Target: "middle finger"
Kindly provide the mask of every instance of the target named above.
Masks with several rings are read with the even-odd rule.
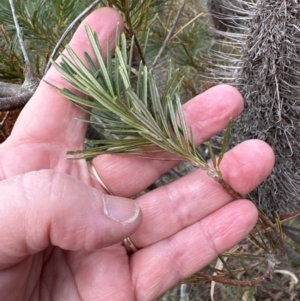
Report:
[[[137,247],[145,247],[166,238],[191,225],[200,220],[232,201],[232,197],[218,182],[207,176],[206,172],[200,169],[188,175],[167,185],[152,191],[142,196],[138,200],[143,213],[143,222],[139,229],[130,237]],[[261,183],[269,174],[273,168],[274,158],[271,148],[264,142],[257,140],[249,140],[239,145],[230,151],[225,155],[221,164],[223,168],[223,177],[236,191],[242,194],[247,194]]]

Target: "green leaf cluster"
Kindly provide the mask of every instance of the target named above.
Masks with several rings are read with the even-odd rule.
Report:
[[[66,27],[83,9],[90,1],[62,0],[42,0],[38,1],[20,0],[15,0],[14,3],[18,20],[21,26],[28,53],[33,66],[37,74],[41,76],[45,65],[48,60],[49,54]],[[0,81],[21,82],[24,80],[24,66],[23,59],[16,36],[16,32],[10,7],[9,0],[2,0],[0,4]]]
[[[7,32],[4,26],[0,26],[0,79],[10,82],[18,81],[20,77],[23,80],[23,71],[22,67],[23,63],[21,59],[19,50],[17,50],[18,46],[18,41],[16,35],[11,36],[10,32]]]
[[[174,160],[186,160],[197,166],[204,168],[206,164],[194,145],[191,131],[187,127],[185,121],[179,96],[180,85],[177,81],[178,77],[178,70],[173,70],[169,63],[167,82],[166,87],[160,97],[151,69],[140,63],[138,71],[132,67],[132,58],[134,46],[134,36],[127,52],[127,42],[124,34],[117,34],[116,43],[117,47],[114,59],[108,44],[107,48],[107,60],[103,58],[97,37],[87,25],[86,29],[97,63],[92,62],[90,54],[85,53],[87,68],[69,46],[67,49],[70,59],[63,55],[61,66],[53,62],[56,68],[61,72],[68,83],[78,91],[84,93],[87,97],[80,97],[66,89],[59,89],[60,93],[85,110],[91,109],[94,116],[101,118],[101,123],[94,122],[105,131],[117,135],[120,139],[109,139],[93,141],[93,148],[68,153],[79,158],[92,158],[100,154],[119,154],[147,156],[167,151],[175,155]],[[163,158],[154,155],[155,160]]]

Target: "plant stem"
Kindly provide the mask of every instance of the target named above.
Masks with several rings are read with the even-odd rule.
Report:
[[[221,184],[224,189],[235,199],[233,200],[241,199],[242,197],[242,195],[235,191],[223,178],[221,172],[214,168],[209,167],[205,170],[207,171],[207,175],[216,181],[220,184]]]
[[[163,43],[163,44],[155,58],[152,64],[151,69],[155,66],[162,54],[173,34],[176,26],[178,22],[180,16],[183,10],[186,3],[186,0],[185,0],[179,9],[179,10],[175,18],[173,26],[170,29]]]
[[[13,110],[17,108],[21,107],[26,104],[31,97],[35,91],[39,83],[39,79],[35,75],[34,71],[31,65],[28,55],[26,51],[24,42],[21,31],[16,14],[14,5],[13,0],[9,0],[17,34],[21,50],[24,58],[25,66],[25,77],[24,84],[20,85],[5,83],[0,83],[0,111],[6,111]]]
[[[18,21],[14,5],[13,0],[9,0],[14,21],[18,38],[21,50],[24,58],[25,64],[26,66],[30,66],[30,63],[28,55],[26,51],[24,41],[22,37],[22,35]]]

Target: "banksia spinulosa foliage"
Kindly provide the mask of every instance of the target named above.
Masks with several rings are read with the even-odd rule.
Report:
[[[227,80],[231,76],[233,83],[243,95],[245,102],[245,110],[239,119],[233,124],[232,133],[232,144],[236,144],[244,140],[255,138],[262,139],[271,145],[276,155],[276,164],[272,174],[252,195],[260,207],[268,216],[273,217],[277,214],[284,215],[299,209],[300,201],[300,85],[299,81],[300,69],[300,3],[295,0],[258,0],[256,4],[240,1],[238,8],[245,7],[242,20],[247,27],[240,25],[240,33],[227,32],[223,33],[228,44],[234,45],[235,54],[231,55],[231,62],[227,60],[228,64],[233,63],[234,69],[224,66],[221,78]],[[222,0],[224,5],[232,6],[230,1]]]

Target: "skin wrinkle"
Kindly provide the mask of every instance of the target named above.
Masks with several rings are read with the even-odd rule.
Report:
[[[31,194],[27,192],[26,185],[26,175],[22,180],[20,184],[18,185],[16,180],[16,186],[19,186],[19,188],[23,197],[26,201],[21,203],[19,202],[15,204],[15,217],[17,218],[17,213],[19,213],[20,218],[17,219],[19,220],[23,221],[22,216],[24,211],[26,214],[24,218],[24,223],[19,223],[18,230],[13,233],[18,237],[25,237],[24,245],[15,247],[14,251],[10,250],[10,252],[15,253],[24,253],[32,254],[36,252],[36,251],[33,245],[31,245],[32,239],[36,234],[27,230],[32,229],[34,233],[35,231],[40,228],[36,227],[31,228],[32,221],[32,217],[30,212],[31,204],[35,203],[32,201]],[[20,258],[21,261],[23,259],[23,255]],[[19,249],[25,249],[22,251]]]
[[[230,118],[236,118],[240,114],[243,109],[243,101],[241,96],[236,89],[226,85],[219,85],[218,88],[224,90],[223,93],[218,94],[221,95],[227,95],[225,100],[222,98],[218,105],[222,104],[222,106],[218,108],[218,114],[215,114],[215,101],[211,101],[211,96],[207,97],[206,101],[204,105],[205,107],[195,111],[195,108],[190,105],[186,107],[184,111],[186,116],[186,120],[188,120],[188,125],[191,124],[194,126],[193,133],[197,133],[197,140],[201,141],[205,141],[213,135],[218,133],[221,130],[215,130],[212,134],[211,127],[208,127],[206,123],[209,122],[209,124],[218,125],[221,123],[224,124],[223,127],[227,127]],[[236,104],[233,106],[228,103],[235,99]],[[230,94],[238,94],[238,97],[230,96]],[[196,101],[198,96],[197,96],[189,102]],[[209,93],[213,94],[211,90],[209,90],[205,93]],[[206,133],[203,129],[208,128],[208,130]],[[203,121],[199,124],[199,120]]]
[[[173,275],[172,276],[176,279],[182,279],[184,278],[184,274],[182,272],[185,260],[185,256],[186,250],[181,249],[176,246],[177,242],[176,244],[176,239],[174,239],[174,243],[172,238],[166,240],[167,244],[168,244],[168,248],[170,251],[168,254],[168,258],[174,268],[172,272]],[[175,246],[172,245],[174,245],[175,243]]]
[[[51,238],[51,233],[53,225],[53,219],[51,214],[49,217],[47,213],[41,220],[41,216],[37,215],[36,226],[27,226],[28,229],[32,229],[35,233],[31,235],[32,239],[30,242],[27,242],[28,245],[35,246],[34,248],[30,250],[30,254],[33,254],[41,250],[50,244]],[[31,194],[35,191],[31,191],[26,188],[30,193],[26,199],[26,201],[31,199],[33,197],[32,202],[27,203],[28,208],[31,209],[28,213],[30,223],[32,223],[32,215],[36,215],[35,212],[39,212],[32,206],[36,203],[34,200],[36,197],[40,200],[39,204],[41,207],[41,203],[45,200],[42,199],[43,195],[49,195],[49,201],[47,205],[52,201],[53,197],[52,193],[54,184],[54,172],[47,173],[47,171],[45,170],[35,172],[39,175],[39,181],[36,182],[35,185],[39,185],[45,180],[46,185],[43,186],[43,194],[36,196]],[[26,187],[29,183],[29,187],[32,180],[31,174],[28,179],[28,183],[24,186]],[[43,206],[46,213],[50,212]],[[46,236],[44,235],[45,231],[47,234]],[[39,239],[43,237],[45,239]],[[40,243],[37,245],[38,241]]]
[[[176,280],[177,282],[187,277],[191,274],[191,270],[197,271],[199,263],[195,258],[195,252],[199,257],[200,261],[205,262],[210,262],[212,259],[211,252],[206,252],[206,248],[210,250],[210,245],[206,242],[203,243],[202,235],[202,230],[201,226],[198,222],[188,227],[191,228],[195,228],[196,230],[193,235],[190,239],[186,239],[186,235],[183,240],[180,236],[174,238],[174,245],[173,249],[178,249],[179,251],[181,245],[185,245],[187,247],[180,253],[173,254],[174,262],[176,261],[177,271],[178,269],[177,276]],[[202,250],[200,257],[199,254],[199,250]],[[199,243],[199,248],[193,246],[198,245]],[[201,237],[201,241],[200,241],[198,237]],[[207,254],[207,260],[205,255],[205,254]],[[187,232],[189,230],[187,227]],[[178,256],[178,259],[175,257]],[[213,254],[213,258],[215,257]]]
[[[148,254],[149,264],[145,267],[139,271],[138,278],[135,274],[135,269],[132,273],[133,284],[135,282],[135,288],[139,288],[139,291],[135,290],[135,295],[137,296],[137,300],[145,301],[146,300],[153,300],[153,297],[150,296],[156,296],[161,294],[162,289],[161,288],[164,283],[165,279],[163,272],[157,276],[157,271],[154,269],[148,268],[152,266],[157,266],[157,258],[162,256],[166,258],[166,262],[170,258],[163,253],[164,248],[155,248],[155,246],[151,252],[147,251],[153,255]],[[146,278],[146,279],[150,279],[153,281],[142,281]]]
[[[74,254],[69,254],[68,259],[68,263],[70,267],[74,267],[72,269],[72,273],[80,274],[80,270],[85,268],[83,267],[85,266],[89,266],[89,259],[87,263],[86,260],[81,260],[81,256],[76,256],[76,254],[74,258]],[[82,285],[80,278],[76,277],[76,280],[77,288],[80,290],[83,285],[84,287],[86,281],[91,283],[91,278],[90,280],[88,274],[85,280],[84,278],[84,281]],[[101,278],[103,274],[103,272],[102,271],[98,278]],[[80,251],[80,255],[81,254],[85,251]],[[87,252],[88,254],[91,252]],[[93,260],[93,257],[92,258]]]
[[[168,230],[170,224],[175,225],[179,225],[175,223],[176,219],[174,219],[174,205],[170,199],[173,197],[168,194],[168,189],[163,189],[159,195],[159,196],[154,195],[153,203],[154,207],[150,208],[150,215],[148,210],[146,209],[148,206],[145,208],[146,212],[142,215],[147,219],[156,221],[156,224],[160,224],[162,220],[164,221],[159,228],[151,225],[153,223],[149,223],[149,227],[145,227],[142,223],[142,227],[138,231],[141,233],[147,233],[146,239],[141,237],[141,235],[135,239],[133,238],[134,241],[138,241],[142,239],[144,242],[142,245],[143,247],[148,245],[155,241],[160,240],[161,235],[164,233],[166,236],[166,230]],[[156,209],[157,207],[156,200],[159,199],[164,203],[163,207]],[[170,209],[170,213],[166,219],[164,212],[169,211]],[[143,203],[141,203],[141,208],[143,212]],[[153,228],[153,227],[155,227],[155,232]]]
[[[199,182],[189,181],[189,177],[193,179],[195,175],[188,175],[185,179],[185,185],[181,186],[178,182],[178,186],[183,188],[181,190],[177,189],[174,196],[174,187],[177,183],[173,183],[173,185],[168,185],[164,187],[165,191],[165,195],[167,196],[167,202],[170,206],[171,210],[169,211],[173,214],[168,215],[175,221],[173,223],[179,226],[179,228],[183,228],[189,225],[191,221],[195,219],[193,218],[194,212],[189,207],[189,205],[182,206],[181,204],[184,199],[186,205],[188,201],[189,202],[194,202],[195,204],[196,200],[192,200],[188,197],[192,194],[195,199],[196,195],[197,190],[198,191],[207,198],[210,198],[210,191],[208,185],[203,185],[203,182]],[[198,198],[201,206],[204,203],[201,198]],[[194,172],[198,174],[204,172],[201,170],[199,170]],[[200,209],[203,210],[203,208]]]
[[[83,299],[81,295],[80,294],[79,287],[78,283],[76,275],[75,277],[76,272],[75,274],[73,268],[72,270],[72,265],[69,264],[69,256],[64,257],[66,258],[66,261],[70,271],[70,273],[72,276],[72,278],[75,284],[74,286],[75,286],[77,294],[82,301]]]
[[[75,121],[81,118],[87,118],[87,114],[78,108],[72,108],[71,102],[66,103],[63,109],[58,112],[54,113],[58,115],[56,120],[48,118],[48,112],[40,109],[40,116],[31,119],[26,126],[29,130],[29,135],[27,134],[32,140],[30,141],[40,141],[52,143],[56,142],[61,143],[63,136],[64,142],[64,148],[66,141],[69,148],[77,148],[81,147],[81,143],[79,144],[77,140],[73,138],[75,134],[79,136],[84,135],[86,130],[87,124],[80,122]],[[39,124],[41,118],[44,118],[47,125],[47,127],[56,127],[57,135],[49,137],[41,136],[38,130]],[[41,89],[48,90],[52,90],[47,93],[53,93],[54,95],[51,100],[54,103],[61,100],[59,100],[60,94],[47,84],[45,82],[41,83],[46,86]],[[37,95],[40,91],[39,89],[36,93],[38,100],[35,105],[40,108],[43,104],[43,95]],[[22,138],[23,132],[16,133]],[[72,119],[72,127],[67,126],[70,122]],[[49,82],[55,84],[50,78]],[[58,123],[57,120],[62,121]],[[75,143],[71,141],[77,141]]]
[[[113,161],[112,165],[109,165],[109,169],[105,171],[105,167],[101,172],[101,176],[103,174],[109,174],[107,175],[113,174],[115,170],[118,170],[118,172],[127,171],[127,167],[124,163],[124,157],[120,157],[115,160],[114,160],[113,156],[109,155],[104,155],[106,156],[110,156],[113,160]],[[127,186],[131,184],[133,188],[137,184],[133,181],[129,184],[126,177],[115,178],[115,183],[111,183],[114,184],[111,186],[119,186],[123,187]],[[143,178],[145,171],[141,172],[143,171],[139,169],[132,168],[131,172],[129,176],[130,177]]]
[[[208,249],[212,250],[214,254],[211,256],[215,258],[219,255],[217,254],[221,254],[220,250],[218,250],[217,245],[214,239],[211,238],[214,237],[215,232],[215,228],[213,229],[212,229],[206,225],[204,224],[206,223],[201,220],[199,224],[200,224],[199,227],[200,228],[203,235],[204,236],[207,243]]]
[[[173,255],[174,261],[174,262],[177,261],[178,270],[181,271],[179,275],[181,276],[176,280],[178,281],[188,276],[188,275],[192,266],[189,264],[185,264],[186,260],[187,260],[186,255],[187,257],[188,250],[192,249],[189,245],[191,240],[192,241],[194,240],[192,239],[189,241],[185,238],[184,242],[180,239],[181,237],[174,238],[176,243],[178,245],[185,244],[186,248],[181,251]],[[211,245],[213,245],[212,238],[208,239],[203,230],[201,223],[197,222],[189,227],[190,228],[196,228],[195,235],[195,237],[197,232],[197,236],[201,237],[201,242],[197,238],[196,242],[200,243],[201,251],[202,249],[201,261],[204,261],[203,254],[207,253],[208,254],[209,254],[210,259],[215,257],[219,254],[211,252]],[[187,270],[183,267],[187,267],[188,265],[189,272]],[[205,252],[205,249],[209,249],[209,252]],[[178,248],[173,248],[176,249],[180,249],[178,246],[176,247]],[[212,251],[216,251],[214,247]],[[204,241],[203,239],[203,235],[201,234],[204,234]],[[187,227],[187,231],[189,230]]]
[[[249,140],[241,143],[238,147],[239,151],[235,151],[238,149],[235,146],[230,153],[230,161],[226,160],[226,153],[221,163],[220,168],[223,174],[224,179],[229,183],[234,183],[235,187],[240,187],[238,190],[239,193],[246,194],[253,190],[257,186],[261,183],[261,176],[266,177],[271,172],[274,165],[275,159],[272,155],[272,157],[268,156],[272,150],[271,148],[261,141],[257,140]],[[268,160],[268,169],[262,168],[260,161],[256,158],[265,158],[265,160]],[[248,166],[250,166],[249,170],[255,170],[255,173],[246,171]],[[247,154],[247,156],[240,156],[241,152]],[[247,151],[251,148],[251,152]],[[242,173],[243,177],[240,177]]]
[[[60,233],[60,232],[56,230],[61,228],[60,223],[60,219],[52,220],[49,226],[49,231],[50,241],[53,243],[60,240],[62,245],[67,249],[69,245],[74,244],[74,237],[83,237],[77,234],[83,229],[76,229],[75,233],[73,227],[74,222],[70,212],[68,219],[69,222],[67,226],[65,226],[64,233]],[[63,199],[68,197],[69,192],[66,186],[61,184],[62,179],[57,177],[60,174],[54,174],[52,181],[50,178],[51,186],[49,190],[52,200],[54,196],[53,202],[57,203],[56,199]],[[81,245],[84,240],[86,244],[86,236],[82,239],[76,240],[76,244],[75,249]],[[57,238],[57,233],[62,237],[61,239]],[[55,188],[59,186],[59,189]],[[59,216],[56,213],[55,216]],[[59,191],[59,195],[57,195],[58,193]],[[59,206],[58,209],[59,211]]]
[[[0,174],[0,178],[4,179],[8,178],[34,170],[39,170],[40,162],[36,163],[36,158],[30,155],[30,150],[26,144],[23,140],[14,142],[14,146],[10,152],[8,152],[4,149],[0,149],[0,156],[2,160],[6,162],[6,164],[2,165],[2,173]],[[31,145],[38,151],[42,151],[46,150],[46,153],[48,154],[53,150],[45,147],[42,143],[41,145],[38,144]],[[25,165],[30,166],[30,170],[27,170]],[[22,158],[24,157],[28,158],[24,161]],[[16,165],[16,161],[21,163]],[[43,156],[44,161],[45,156]]]
[[[239,241],[240,233],[238,225],[241,225],[241,220],[245,221],[245,216],[241,216],[241,207],[239,207],[239,210],[233,210],[229,207],[227,211],[231,210],[231,219],[227,220],[228,226],[224,228],[224,220],[227,216],[223,213],[224,209],[222,207],[221,212],[221,216],[217,215],[213,215],[208,221],[205,219],[200,221],[201,225],[202,225],[202,229],[206,229],[203,233],[208,241],[211,241],[211,246],[215,250],[216,254],[220,254],[226,250],[218,248],[225,243],[226,246],[226,241],[231,240],[235,240]],[[253,224],[252,220],[248,220],[248,230],[250,231]],[[234,201],[241,203],[242,206],[248,205],[254,206],[250,201],[247,203],[242,203],[239,201]],[[227,206],[233,207],[235,204],[231,203]],[[215,237],[212,241],[211,237]],[[214,225],[213,227],[210,225]],[[231,230],[234,229],[234,231]]]
[[[177,283],[181,280],[187,277],[191,273],[188,270],[184,271],[187,265],[191,269],[191,264],[187,264],[187,257],[186,259],[187,252],[191,252],[192,246],[190,248],[189,244],[193,239],[185,241],[181,239],[183,237],[175,235],[164,240],[160,242],[153,246],[151,252],[154,256],[147,255],[152,258],[153,262],[152,264],[157,266],[164,262],[164,265],[172,266],[172,271],[159,270],[159,272],[156,270],[151,273],[147,270],[145,270],[146,280],[140,275],[135,281],[137,281],[137,286],[142,287],[146,288],[140,290],[146,292],[140,296],[138,295],[137,300],[152,300],[156,297],[164,292],[164,286],[171,287],[173,283]],[[156,286],[156,290],[151,295],[151,291],[146,284],[149,282],[154,282]],[[201,239],[201,247],[209,245],[207,244],[203,244]],[[194,231],[199,233],[200,238],[201,236],[201,231]],[[184,244],[185,245],[184,249],[179,247]],[[144,281],[144,285],[140,283],[141,279]],[[202,262],[204,257],[200,256]],[[193,264],[196,267],[198,263]],[[195,228],[195,225],[190,226]],[[195,272],[197,269],[195,267]],[[185,230],[188,231],[188,228]],[[196,252],[198,253],[198,249]]]
[[[186,225],[186,221],[188,218],[188,216],[184,216],[184,210],[182,210],[182,206],[180,205],[180,201],[185,199],[184,191],[180,190],[174,191],[171,186],[166,186],[164,190],[165,190],[165,194],[167,198],[167,205],[168,203],[169,207],[167,210],[172,213],[168,216],[173,220],[172,223],[176,225],[180,228],[184,228]],[[187,186],[186,189],[187,194],[191,193],[190,192],[190,185]],[[168,223],[166,221],[166,228]]]
[[[79,263],[77,266],[77,274],[81,274],[85,276],[77,278],[78,288],[83,289],[88,286],[93,287],[100,287],[105,280],[107,273],[112,272],[114,274],[113,278],[116,282],[121,273],[127,278],[126,283],[130,280],[130,275],[128,269],[119,268],[113,272],[111,268],[116,260],[127,261],[129,259],[124,256],[125,251],[119,244],[112,246],[109,250],[105,249],[99,250],[86,260],[87,259],[80,260],[81,256],[77,256],[74,258],[70,259],[70,263],[79,259]],[[109,291],[102,291],[101,296],[103,300],[128,300],[128,299],[120,297],[120,292],[124,287],[116,289],[118,290]],[[109,257],[108,261],[112,260],[112,264],[103,266],[101,265],[102,255],[104,256],[107,251]],[[83,296],[86,298],[83,300],[91,300],[91,294],[88,294]],[[86,274],[85,270],[89,269],[91,268],[90,272]],[[106,287],[111,289],[111,284]],[[115,296],[118,296],[118,299],[115,299]],[[99,265],[95,265],[96,261]],[[132,287],[132,284],[129,286]],[[79,272],[83,271],[83,273]]]
[[[72,138],[74,135],[78,135],[78,133],[85,132],[87,127],[87,123],[85,128],[80,123],[80,122],[74,124],[74,126],[72,130],[66,126],[64,125],[68,123],[70,119],[75,119],[78,117],[74,115],[73,105],[70,101],[69,104],[65,110],[64,113],[64,115],[60,122],[61,122],[62,128],[63,130],[61,131],[63,136],[67,137],[71,137],[68,139],[72,140]],[[82,113],[78,116],[81,117]]]
[[[209,216],[205,221],[205,223],[201,222],[197,223],[186,229],[179,235],[174,236],[167,239],[171,241],[174,239],[174,243],[170,247],[172,252],[176,252],[176,254],[172,255],[176,258],[180,257],[185,252],[193,250],[195,252],[201,249],[204,254],[207,254],[207,257],[199,257],[200,262],[195,262],[194,266],[196,267],[200,265],[204,266],[213,259],[221,252],[225,251],[225,249],[221,250],[218,246],[220,242],[216,239],[218,236],[217,231],[204,232],[203,230],[207,224],[207,223],[212,224],[214,220]],[[186,264],[182,266],[178,265],[179,267],[181,278],[171,280],[169,276],[167,279],[174,283],[194,272],[198,269],[191,270],[191,264]],[[196,240],[190,239],[186,240],[186,236],[190,238],[185,232],[189,232],[193,228],[193,233],[197,233],[197,237],[200,237]],[[164,245],[161,241],[154,249],[153,253],[157,252],[157,249],[164,249]],[[220,211],[221,217],[215,214],[214,219],[219,217],[221,222],[227,215]],[[193,241],[200,243],[199,248],[188,244]],[[235,219],[231,226],[233,228],[237,226],[240,223]],[[235,235],[235,232],[230,233],[235,236],[235,240],[241,239],[240,235]],[[228,239],[228,235],[226,235],[226,240],[225,245],[227,245]],[[164,257],[164,260],[170,258],[170,255]],[[186,271],[182,271],[182,267],[187,267]],[[190,254],[190,259],[195,255]],[[177,247],[181,251],[177,252]],[[211,248],[213,248],[214,252],[211,252]],[[208,253],[205,249],[209,249]],[[185,247],[181,248],[183,244]],[[171,264],[173,267],[173,262]]]
[[[231,200],[231,196],[224,191],[220,190],[219,184],[212,180],[203,187],[202,183],[208,180],[206,174],[201,170],[197,170],[188,175],[183,179],[179,179],[172,183],[160,188],[159,193],[155,191],[151,192],[147,195],[147,203],[143,202],[143,196],[138,199],[145,219],[150,220],[155,220],[155,224],[163,224],[159,228],[152,225],[148,227],[143,224],[137,232],[131,237],[136,245],[140,247],[148,245],[152,242],[160,239],[162,232],[165,236],[169,232],[168,228],[172,229],[172,234],[175,230],[184,228],[195,222],[200,218],[205,216],[209,212],[213,212]],[[164,215],[166,211],[170,212],[167,219]],[[178,190],[178,187],[182,187],[178,194],[173,192]],[[189,186],[192,181],[196,185]],[[203,213],[199,217],[199,209]],[[222,202],[217,202],[214,200],[222,200]],[[144,241],[141,246],[140,240]],[[196,177],[199,181],[194,181]]]
[[[41,300],[54,300],[58,300],[63,297],[71,286],[74,291],[72,291],[72,297],[68,293],[63,300],[84,300],[79,297],[79,293],[76,285],[67,278],[71,277],[72,273],[67,261],[67,256],[65,251],[53,248],[52,253],[50,258],[44,266],[44,268],[41,279],[42,279],[44,284],[43,293],[46,287],[50,287],[55,288],[48,292],[48,298],[46,299],[45,293],[42,295]],[[47,273],[47,269],[49,269],[49,265],[55,270],[54,275],[48,276]],[[58,296],[55,294],[56,289],[60,292]],[[61,262],[58,266],[56,262]],[[62,288],[61,290],[58,288]]]
[[[167,253],[169,254],[165,255],[168,259],[170,265],[171,264],[173,268],[171,272],[164,271],[164,274],[160,277],[166,279],[166,274],[167,276],[167,282],[172,283],[175,278],[177,283],[179,281],[176,279],[182,279],[184,278],[181,272],[180,266],[182,265],[181,262],[181,257],[179,256],[176,261],[176,256],[180,255],[181,252],[174,252],[174,248],[172,249],[172,245],[171,243],[167,241],[169,250],[173,250],[172,251]],[[156,289],[161,295],[164,291],[163,286],[164,285],[163,281],[161,281],[159,287],[160,287],[158,291],[158,289]]]
[[[29,270],[27,271],[28,266],[32,265],[31,264],[31,259],[29,258],[27,259],[14,265],[11,269],[7,269],[1,272],[0,280],[1,286],[6,288],[11,286],[13,285],[12,290],[11,289],[12,293],[11,296],[6,296],[5,300],[16,300],[17,299],[11,297],[12,295],[15,297],[15,292],[19,290],[19,295],[21,296],[26,290],[27,278],[30,272]],[[18,280],[15,284],[12,284],[16,280],[15,273],[18,270],[22,271],[21,272],[18,278],[19,282]],[[1,290],[1,296],[3,299],[3,293]],[[21,301],[21,297],[20,296],[20,299],[16,298]]]
[[[13,261],[13,263],[17,263],[16,264],[23,259],[23,257],[19,256],[17,260],[12,260],[12,255],[15,251],[19,249],[20,246],[15,246],[13,243],[14,239],[19,235],[19,231],[15,231],[11,236],[7,237],[2,237],[2,243],[5,243],[7,246],[7,248],[0,251],[1,257],[7,258],[7,260],[8,262]],[[5,225],[5,229],[3,228],[1,229],[1,233],[8,229],[10,229],[10,225]],[[17,218],[19,217],[17,209],[15,213],[15,218]],[[1,264],[0,263],[0,268],[6,267],[6,263],[4,266]],[[5,221],[6,217],[2,218],[1,219]],[[3,210],[3,208],[0,209]]]
[[[37,207],[41,206],[41,210],[47,215],[37,215],[38,219],[35,225],[31,224],[34,222],[30,216],[25,218],[31,222],[28,226],[32,232],[26,234],[27,239],[24,240],[27,247],[23,246],[24,250],[16,250],[18,254],[14,254],[21,257],[24,252],[31,254],[32,252],[36,252],[45,247],[50,243],[46,239],[50,237],[53,244],[60,239],[60,244],[68,248],[70,243],[72,243],[74,248],[79,247],[78,243],[87,244],[85,247],[93,248],[100,244],[103,237],[99,234],[99,227],[92,225],[93,221],[86,220],[84,226],[87,227],[91,226],[91,231],[89,234],[95,238],[89,241],[94,241],[92,246],[86,240],[79,241],[74,246],[73,241],[63,241],[71,232],[72,234],[70,237],[74,240],[78,234],[73,227],[77,222],[72,217],[73,211],[70,210],[69,222],[65,225],[66,229],[63,233],[60,229],[65,222],[65,212],[68,211],[68,207],[76,207],[77,203],[72,204],[72,200],[66,200],[65,197],[68,193],[64,186],[60,188],[57,187],[65,177],[69,177],[54,171],[44,171],[32,172],[24,176],[19,176],[8,181],[18,181],[22,178],[23,187],[31,186],[33,177],[39,180],[34,182],[35,189],[26,189],[31,192],[26,198],[26,203],[23,198],[21,207],[16,204],[17,209],[16,213],[20,213],[22,221],[22,214],[24,214],[24,206],[34,207],[30,203],[34,203],[34,199],[40,200],[37,203]],[[55,205],[61,198],[66,202],[67,202],[60,214],[62,208]],[[115,234],[108,229],[107,231],[107,235],[113,237]],[[102,203],[95,200],[94,205],[99,204],[98,210],[100,215],[100,204]],[[50,196],[50,198],[46,204],[44,202],[44,196]],[[44,182],[48,184],[44,186],[39,190],[40,183]],[[31,216],[32,212],[25,210],[26,214]],[[14,235],[23,236],[23,234],[14,232]],[[51,211],[57,219],[51,219],[52,216]],[[123,231],[131,227],[129,224]],[[31,241],[27,240],[33,237],[36,238]],[[28,245],[32,248],[27,252]],[[84,209],[80,214],[86,214]],[[84,239],[88,239],[88,237],[84,235]],[[97,190],[92,190],[94,194]],[[58,234],[53,236],[53,232]],[[37,188],[38,193],[34,192]],[[81,231],[81,229],[78,225],[79,231]],[[95,211],[92,207],[90,210]],[[84,191],[80,191],[80,193],[84,193]],[[61,214],[63,218],[59,218]],[[34,232],[38,229],[38,233]],[[44,234],[48,232],[48,236]],[[41,235],[45,235],[45,237],[41,237]]]
[[[36,239],[34,238],[43,236],[43,231],[39,226],[39,217],[36,211],[32,209],[34,202],[31,202],[31,195],[29,194],[24,193],[26,202],[23,203],[22,206],[26,206],[26,209],[21,208],[23,209],[21,210],[27,213],[25,219],[24,228],[25,232],[24,234],[27,252],[25,253],[31,254],[35,254],[41,250],[40,247],[39,247],[35,245]],[[49,242],[49,235],[48,238],[47,242]],[[26,189],[24,186],[24,191],[26,191]]]
[[[165,209],[161,210],[161,208],[157,205],[156,200],[159,199],[167,205],[170,203],[165,201],[169,196],[165,194],[165,190],[162,190],[158,197],[154,192],[153,194],[150,192],[149,198],[146,204],[143,204],[142,197],[138,199],[141,209],[143,213],[143,219],[146,220],[155,221],[156,225],[162,219],[166,222],[160,226],[157,230],[153,223],[142,223],[142,224],[138,231],[145,234],[143,239],[139,234],[133,234],[131,237],[136,245],[139,247],[143,247],[151,243],[155,238],[159,234],[164,233],[167,222],[164,216]],[[143,240],[143,244],[139,244],[139,240]],[[154,226],[157,231],[153,231]]]
[[[106,178],[109,177],[109,187],[112,192],[117,195],[121,195],[127,197],[132,197],[135,193],[128,194],[123,192],[127,190],[131,191],[133,187],[133,189],[139,191],[148,188],[144,186],[140,188],[138,182],[143,181],[145,174],[145,170],[147,170],[147,175],[145,176],[157,179],[166,172],[161,172],[160,168],[155,168],[162,166],[162,161],[155,160],[151,160],[151,169],[147,168],[147,165],[149,165],[149,160],[144,159],[140,158],[135,158],[133,162],[132,157],[106,155],[95,158],[94,162],[95,162],[94,166],[97,166],[97,172],[102,180],[107,184]],[[118,178],[114,178],[110,176],[116,170],[121,174],[128,174],[129,170],[128,169],[129,166],[131,166],[130,171],[130,177],[138,180],[128,183],[128,176],[122,176]],[[141,169],[140,166],[145,162],[145,169]],[[106,164],[102,164],[103,161]],[[136,164],[137,168],[134,168]]]

